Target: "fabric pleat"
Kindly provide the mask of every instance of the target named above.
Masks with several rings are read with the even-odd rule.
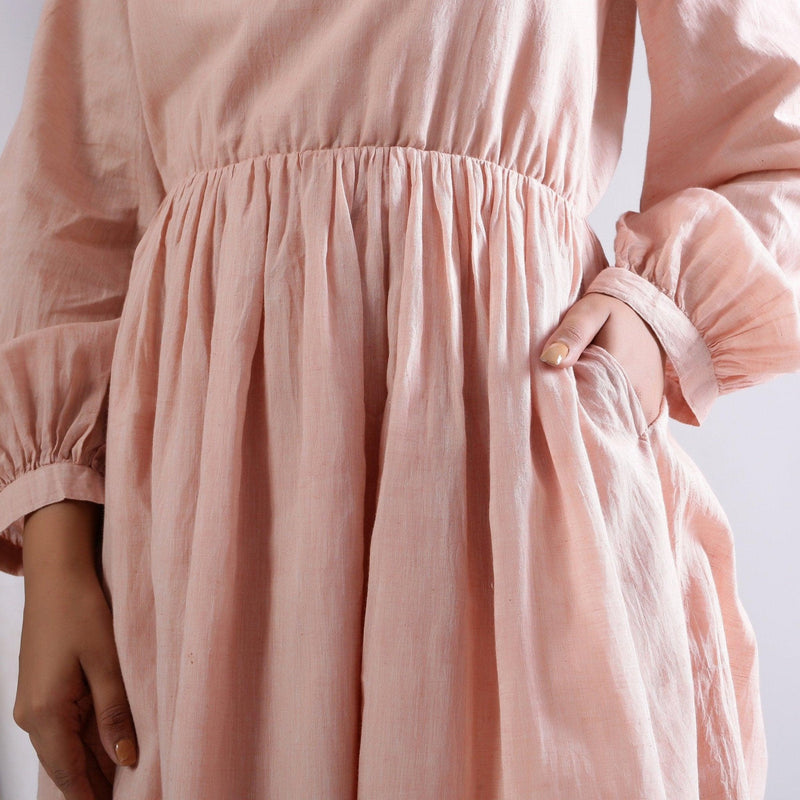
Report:
[[[253,159],[191,177],[167,199],[139,254],[118,336],[109,427],[109,481],[142,475],[141,500],[112,497],[105,514],[104,569],[115,591],[115,627],[134,715],[145,731],[141,768],[118,773],[118,793],[163,791],[165,797],[238,796],[378,797],[456,797],[581,796],[681,797],[698,782],[698,734],[712,754],[722,750],[753,697],[753,683],[735,684],[723,650],[708,640],[725,614],[751,660],[750,629],[730,593],[719,607],[714,571],[696,555],[724,545],[724,531],[703,517],[680,536],[680,509],[704,479],[674,472],[665,405],[650,426],[624,370],[609,352],[592,344],[571,372],[539,368],[538,346],[579,287],[583,224],[548,187],[483,162],[393,147]],[[730,676],[724,687],[693,683],[699,648]],[[737,752],[706,780],[746,783],[744,753]],[[714,725],[698,731],[692,709],[702,710],[706,692],[722,692]],[[575,280],[564,284],[549,265],[572,257]],[[156,674],[133,666],[150,657]],[[131,567],[152,580],[131,581]],[[707,541],[690,538],[708,525]]]

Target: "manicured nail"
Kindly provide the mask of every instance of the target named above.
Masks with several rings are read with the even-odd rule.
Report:
[[[115,750],[119,765],[129,765],[135,762],[136,754],[134,743],[131,739],[125,738],[116,743]]]
[[[567,356],[569,349],[563,342],[556,342],[549,345],[540,357],[541,360],[551,365],[556,366]]]

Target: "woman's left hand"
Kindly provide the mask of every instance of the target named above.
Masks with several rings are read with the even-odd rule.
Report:
[[[664,371],[666,356],[664,349],[648,324],[627,304],[615,297],[597,292],[591,292],[582,296],[567,310],[558,326],[546,341],[540,358],[548,364],[562,368],[573,366],[587,345],[594,343],[609,351],[622,365],[633,385],[649,423],[657,417],[664,391]],[[565,355],[563,347],[553,347],[552,360],[544,358],[547,349],[559,341],[569,349]],[[558,361],[558,355],[564,356]]]

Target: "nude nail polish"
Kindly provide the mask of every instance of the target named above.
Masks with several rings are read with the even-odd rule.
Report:
[[[125,738],[115,744],[115,751],[119,764],[124,765],[129,765],[135,762],[136,754],[134,743],[131,739]]]
[[[540,359],[551,365],[556,366],[567,356],[569,349],[563,342],[556,342],[548,346],[545,351],[541,354]]]

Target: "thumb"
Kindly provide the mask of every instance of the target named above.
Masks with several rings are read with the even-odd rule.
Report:
[[[566,367],[573,366],[583,351],[592,341],[610,315],[608,305],[598,298],[597,293],[590,293],[582,297],[568,309],[558,326],[546,341],[539,359],[553,366]]]
[[[89,670],[84,665],[84,672],[92,694],[96,721],[99,735],[104,750],[115,763],[124,766],[133,766],[137,759],[137,748],[134,724],[118,662],[114,654],[106,654],[102,665],[89,665]]]

